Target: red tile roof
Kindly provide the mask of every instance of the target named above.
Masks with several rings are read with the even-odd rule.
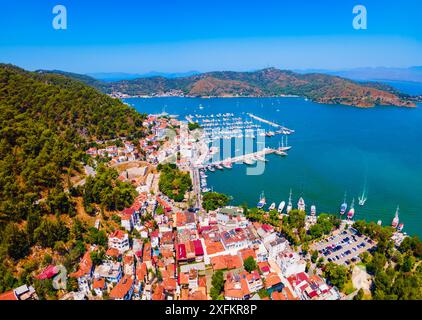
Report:
[[[40,280],[49,279],[55,276],[58,272],[57,268],[53,265],[49,265],[49,266],[45,268],[42,272],[42,273],[35,277],[35,278]]]
[[[84,255],[79,265],[78,271],[77,271],[73,273],[69,274],[70,277],[77,278],[90,274],[93,266],[89,251],[87,251]]]
[[[93,288],[96,289],[104,289],[105,287],[105,279],[103,278],[98,278],[100,279],[95,279],[93,283]]]
[[[154,291],[152,295],[152,300],[164,300],[164,287],[161,285],[157,285],[157,286]]]
[[[111,291],[109,296],[113,299],[123,299],[128,293],[132,287],[134,282],[134,281],[133,277],[126,275],[119,281],[119,282]]]
[[[232,269],[236,269],[241,267],[243,264],[239,256],[225,255],[221,255],[223,256],[216,256],[211,258],[211,263],[213,267],[214,270]]]
[[[185,244],[181,243],[176,246],[176,259],[179,260],[185,260],[187,258],[186,249],[186,248]]]
[[[9,290],[11,291],[8,291],[4,293],[0,294],[0,301],[11,300],[18,300],[13,290]]]
[[[270,288],[282,282],[280,278],[277,274],[277,273],[274,273],[274,272],[267,275],[265,281],[266,288]]]
[[[197,239],[198,240],[194,240],[193,243],[195,251],[195,255],[198,256],[203,256],[204,254],[204,252],[201,240]]]

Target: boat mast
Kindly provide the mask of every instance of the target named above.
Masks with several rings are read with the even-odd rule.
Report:
[[[292,189],[290,189],[289,204],[291,207],[292,203]]]

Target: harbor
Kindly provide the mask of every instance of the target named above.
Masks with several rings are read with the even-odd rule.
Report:
[[[294,133],[295,131],[265,119],[258,117],[251,113],[243,113],[239,115],[232,113],[219,113],[217,114],[209,114],[205,115],[197,114],[193,115],[189,114],[185,118],[188,122],[192,124],[196,123],[202,128],[206,142],[212,142],[221,139],[236,139],[248,138],[256,140],[260,137],[272,137],[276,135],[289,135]],[[264,128],[262,124],[267,125],[275,129]]]
[[[233,164],[231,169],[222,166],[223,170],[217,169],[214,165],[214,172],[206,170],[207,188],[229,195],[233,198],[233,203],[247,203],[249,207],[255,206],[260,192],[264,189],[268,201],[277,203],[284,199],[287,203],[290,187],[298,199],[301,194],[309,205],[316,204],[317,214],[323,212],[330,213],[337,212],[344,199],[344,194],[347,190],[349,207],[345,214],[347,215],[354,196],[356,205],[354,220],[364,220],[376,223],[380,220],[385,224],[390,223],[398,204],[400,205],[400,222],[405,224],[404,230],[409,234],[422,234],[422,205],[419,200],[422,183],[420,167],[420,150],[413,148],[422,138],[419,124],[422,118],[421,109],[407,110],[403,109],[391,110],[380,108],[366,110],[319,104],[299,98],[254,98],[204,99],[157,98],[153,99],[130,99],[129,102],[136,105],[140,112],[156,113],[162,110],[165,105],[168,114],[179,114],[183,121],[188,114],[203,116],[214,113],[214,117],[202,118],[208,120],[225,118],[216,114],[234,114],[233,118],[241,117],[267,131],[276,131],[280,129],[250,117],[247,112],[269,121],[295,130],[294,134],[273,136],[266,139],[266,147],[276,149],[281,145],[281,138],[288,139],[287,145],[293,147],[284,158],[273,153],[266,155],[265,172],[257,176],[246,175],[247,164]],[[216,147],[213,153],[221,151],[225,145],[253,139],[219,139],[203,146],[204,150]],[[368,198],[364,206],[359,206],[359,196],[362,200],[364,183],[366,175],[368,189],[363,198]],[[201,164],[219,162],[208,155]],[[233,147],[233,153],[225,158],[238,156],[235,151],[239,147]],[[402,132],[403,137],[398,137],[397,132]],[[201,103],[205,109],[198,109]],[[382,153],[383,157],[375,156]]]

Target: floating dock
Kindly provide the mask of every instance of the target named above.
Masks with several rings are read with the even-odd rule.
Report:
[[[280,125],[274,122],[272,122],[270,121],[257,116],[251,113],[247,113],[248,116],[256,120],[269,125],[273,127],[278,128],[285,131],[286,134],[289,134],[294,133],[294,130],[288,128]]]

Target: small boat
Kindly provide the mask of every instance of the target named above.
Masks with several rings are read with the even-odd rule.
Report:
[[[208,188],[202,188],[202,192],[205,193],[209,192],[212,190]]]
[[[222,165],[218,164],[217,163],[216,168],[219,170],[223,170],[224,169]]]
[[[278,213],[282,213],[286,204],[286,203],[287,202],[283,201],[279,204],[278,209]]]
[[[400,223],[397,229],[397,230],[401,232],[403,230],[404,226],[404,224],[402,223]]]
[[[311,216],[315,216],[316,214],[316,207],[317,206],[313,205],[311,207]]]
[[[286,210],[287,212],[287,214],[289,214],[293,208],[292,201],[292,190],[290,190],[290,193],[288,205]]]
[[[215,168],[213,166],[209,166],[208,169],[210,172],[215,172]]]
[[[281,148],[280,145],[278,150],[279,150],[283,152],[284,151],[288,151],[293,147],[289,146],[288,145],[288,136],[285,136],[285,140],[286,140],[284,143],[284,135],[282,138]]]
[[[277,204],[273,202],[270,206],[269,209],[269,211],[271,211],[275,209],[276,205]]]
[[[345,213],[347,209],[347,203],[343,203],[341,206],[340,210],[340,214],[342,217]]]
[[[285,152],[280,150],[276,150],[275,153],[276,154],[282,156],[286,156],[289,155]]]
[[[249,159],[244,159],[244,163],[247,165],[253,165],[257,162],[255,160]]]
[[[232,163],[230,162],[224,162],[223,165],[223,167],[228,169],[232,169]]]
[[[343,204],[341,206],[340,211],[340,215],[342,216],[344,215],[346,211],[348,206],[346,200],[346,192],[345,194]]]
[[[364,206],[367,200],[367,192],[366,187],[366,183],[365,181],[365,186],[362,192],[362,195],[358,197],[358,202],[360,206]]]
[[[381,226],[382,225],[382,221],[380,220],[378,220],[377,225]]]
[[[349,212],[348,211],[347,217],[349,220],[353,219],[354,215],[355,215],[355,211],[354,206],[355,199],[353,199]]]
[[[301,211],[305,211],[306,209],[305,201],[304,201],[303,197],[301,197],[298,202],[298,210]]]
[[[399,224],[399,207],[397,207],[397,208],[394,219],[393,218],[391,226],[394,228],[397,228]]]
[[[260,199],[257,205],[258,210],[259,209],[261,209],[265,206],[266,202],[265,196],[263,191],[260,196]]]
[[[364,206],[366,204],[367,198],[365,194],[362,194],[358,199],[358,201],[360,206]]]

